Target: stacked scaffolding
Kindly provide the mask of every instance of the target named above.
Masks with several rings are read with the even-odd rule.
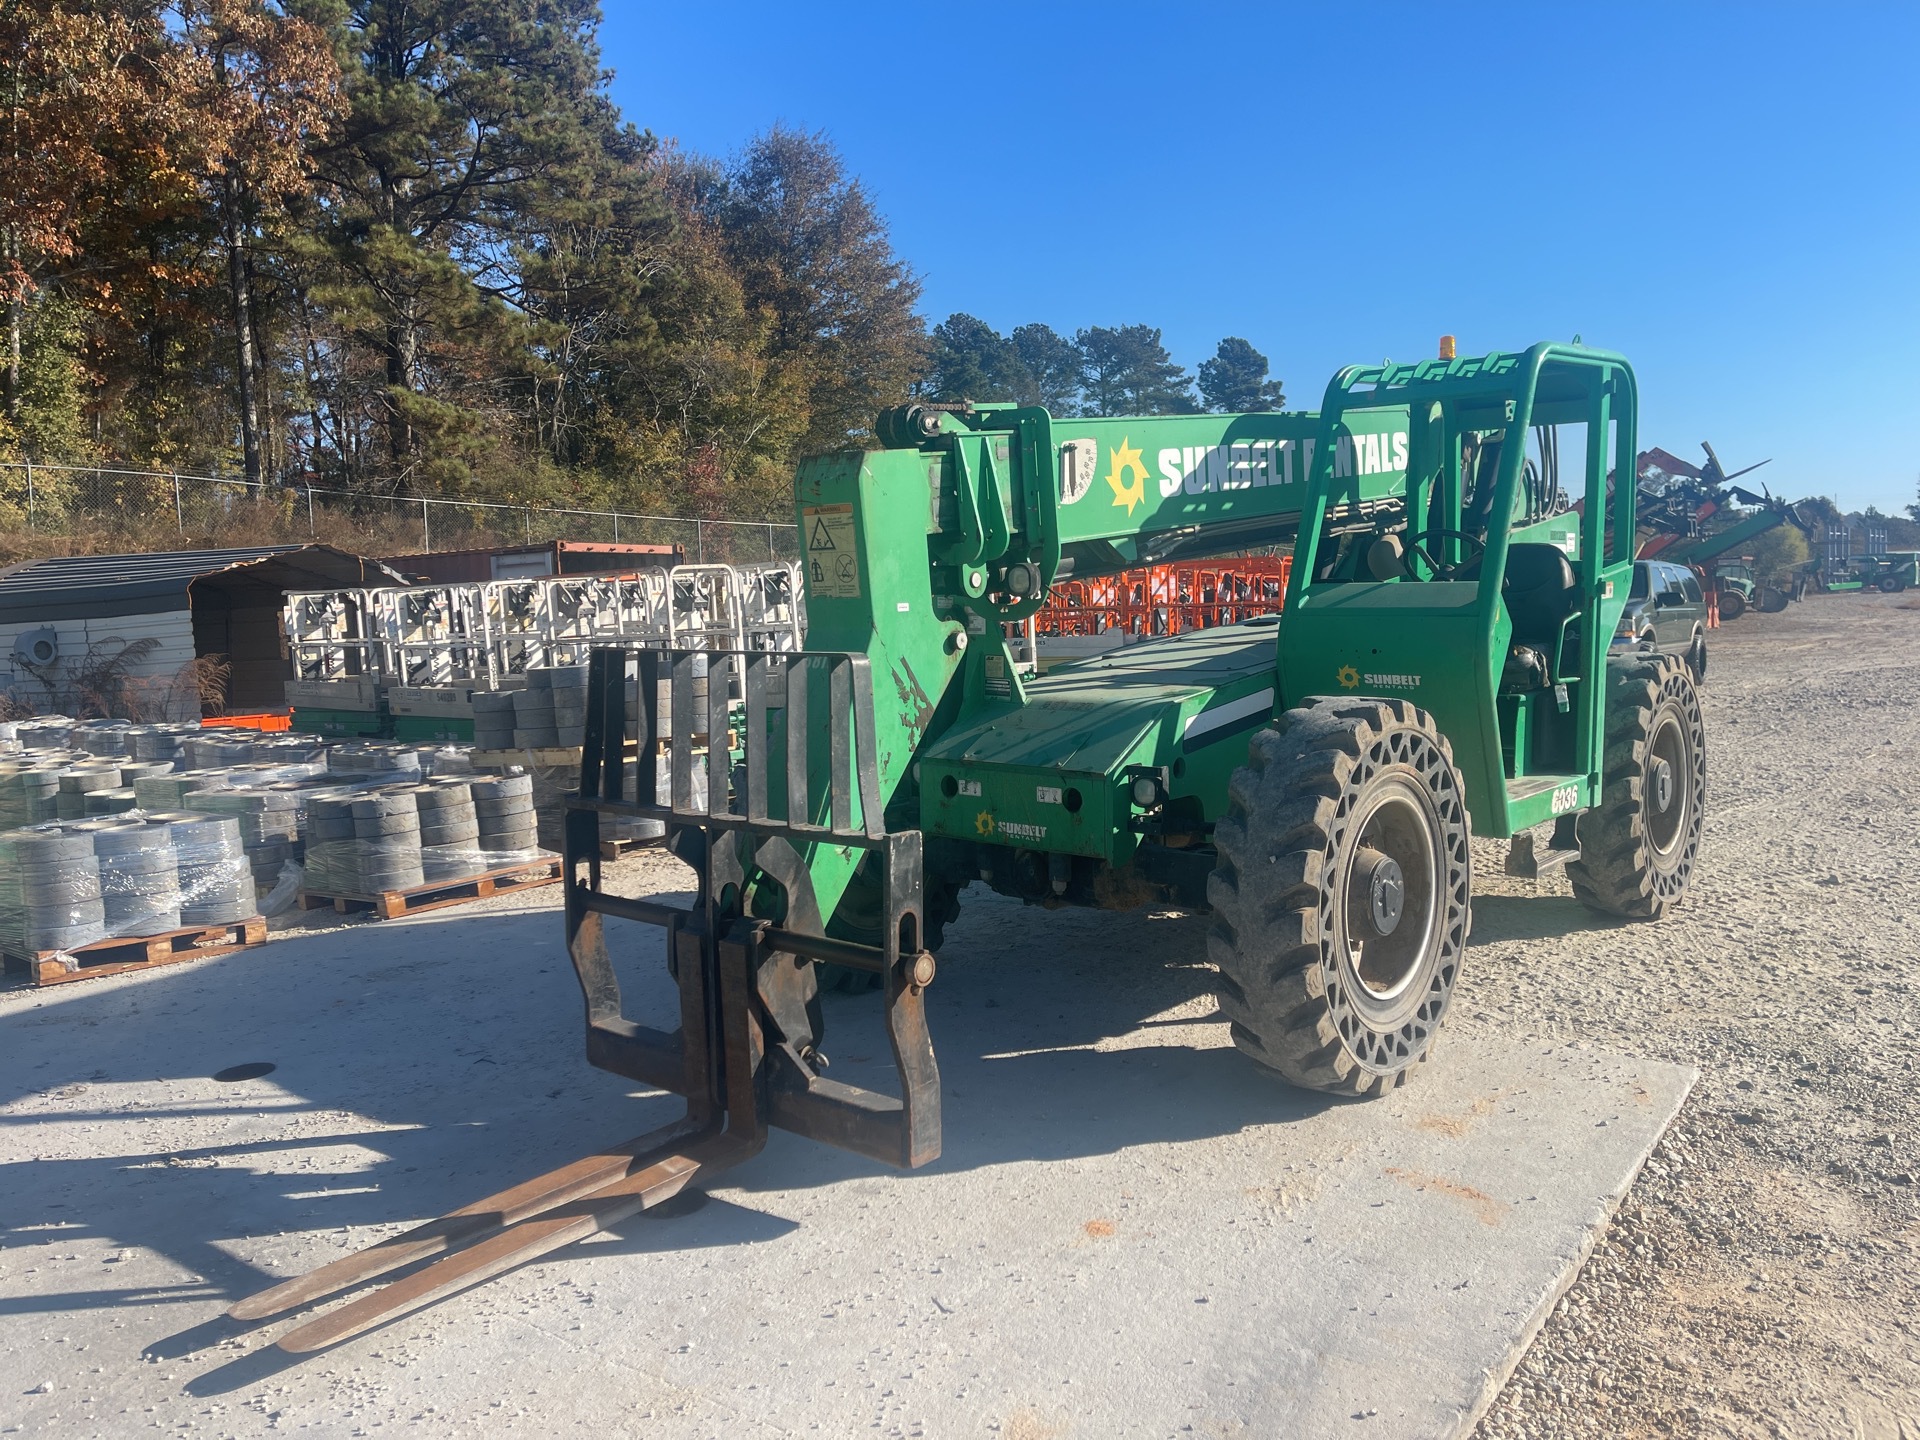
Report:
[[[289,703],[353,711],[375,709],[383,689],[492,691],[515,688],[529,671],[583,665],[592,646],[616,642],[662,648],[791,651],[801,648],[804,623],[798,565],[789,561],[747,566],[699,565],[647,569],[631,575],[541,577],[474,583],[290,593],[282,614],[296,679],[289,685]]]
[[[1281,610],[1291,566],[1291,556],[1174,563],[1057,584],[1034,620],[1035,631],[1042,637],[1105,637],[1123,643],[1235,623]]]

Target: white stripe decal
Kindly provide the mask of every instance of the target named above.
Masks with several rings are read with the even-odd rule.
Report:
[[[1270,712],[1274,697],[1274,690],[1270,687],[1241,698],[1203,711],[1190,718],[1183,729],[1182,742],[1189,743],[1206,734],[1254,714]]]

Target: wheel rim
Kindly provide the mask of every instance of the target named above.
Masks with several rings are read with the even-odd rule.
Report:
[[[1687,834],[1693,799],[1693,753],[1679,716],[1669,711],[1661,716],[1650,739],[1647,761],[1643,773],[1643,790],[1648,838],[1657,856],[1667,860],[1679,850]]]
[[[1379,778],[1355,815],[1354,842],[1342,860],[1341,891],[1344,900],[1340,955],[1354,1006],[1374,1025],[1391,1025],[1424,996],[1423,977],[1438,947],[1438,902],[1444,886],[1439,848],[1434,841],[1438,823],[1423,787],[1408,777],[1390,773]]]

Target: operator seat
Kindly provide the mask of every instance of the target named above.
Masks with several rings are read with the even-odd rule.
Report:
[[[1542,543],[1518,542],[1509,545],[1502,596],[1512,623],[1512,646],[1526,646],[1538,653],[1550,669],[1550,682],[1566,678],[1560,669],[1562,642],[1567,620],[1580,611],[1577,582],[1566,554],[1558,546]]]

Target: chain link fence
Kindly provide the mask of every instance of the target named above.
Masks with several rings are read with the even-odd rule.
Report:
[[[742,563],[798,558],[798,537],[791,523],[696,519],[609,510],[555,508],[422,497],[385,496],[327,488],[254,483],[220,476],[109,467],[0,462],[0,529],[68,537],[122,537],[150,548],[165,538],[258,543],[311,539],[370,554],[446,551],[558,540],[679,545],[690,561]]]

